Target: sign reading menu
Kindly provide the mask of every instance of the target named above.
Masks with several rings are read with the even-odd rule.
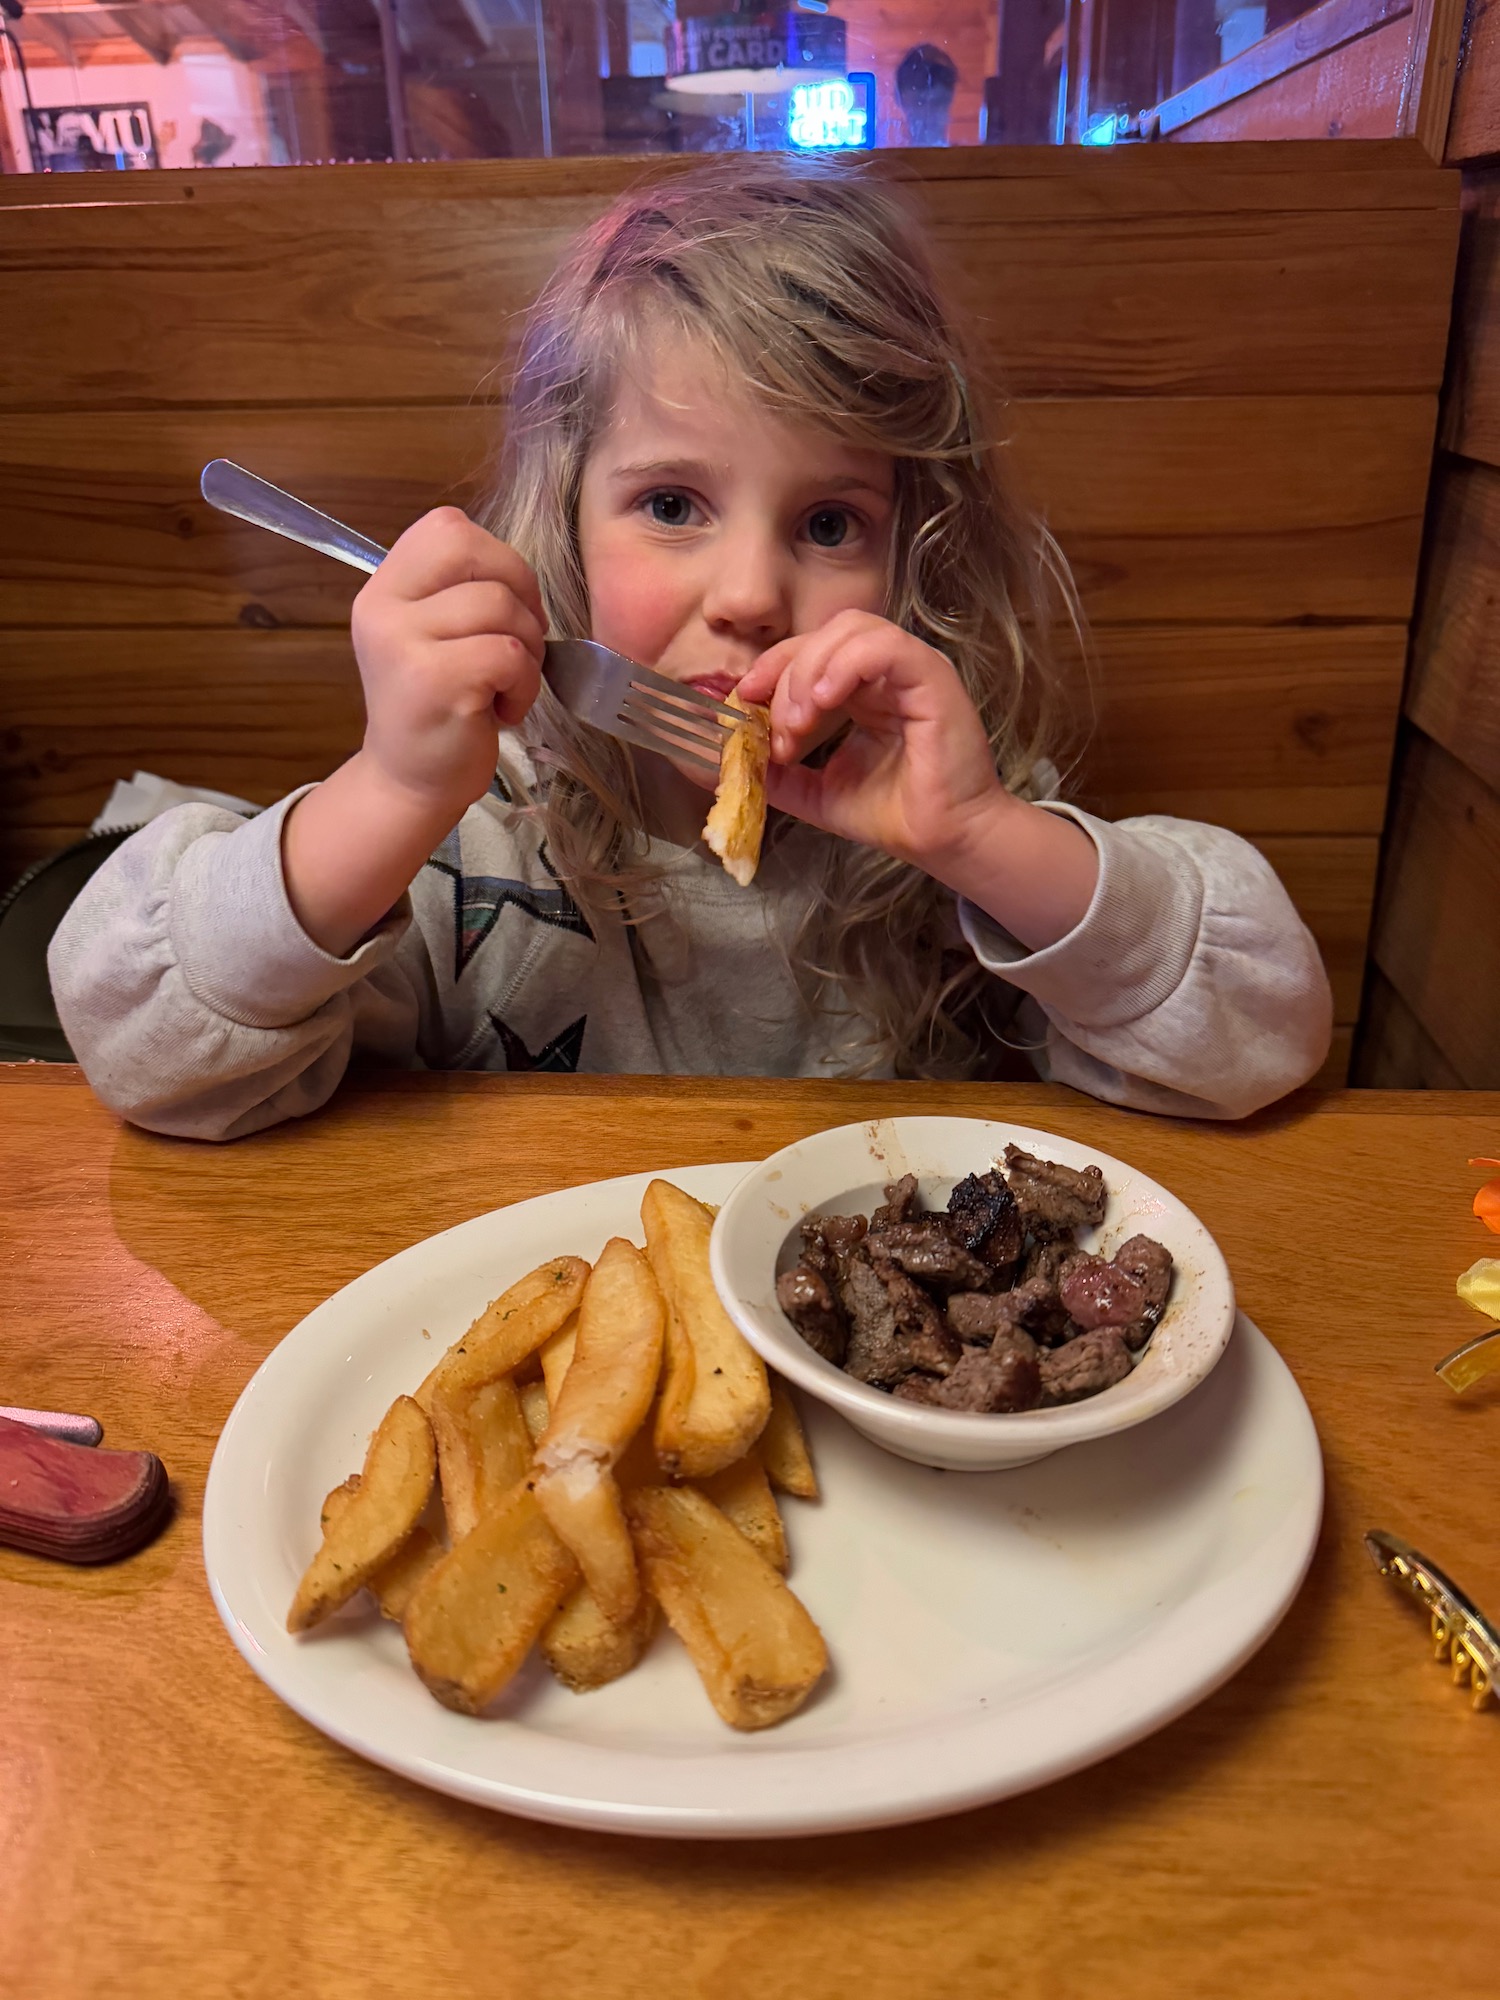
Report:
[[[159,164],[149,104],[125,104],[27,109],[23,114],[34,172],[149,169]]]

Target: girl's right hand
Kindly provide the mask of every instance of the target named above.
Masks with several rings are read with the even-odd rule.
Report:
[[[520,722],[538,695],[546,623],[537,578],[521,557],[454,508],[444,506],[425,515],[404,532],[355,599],[351,626],[368,715],[362,756],[383,780],[449,825],[486,791],[495,771],[499,726]]]

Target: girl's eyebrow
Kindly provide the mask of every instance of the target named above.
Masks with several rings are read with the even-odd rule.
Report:
[[[633,463],[614,468],[608,475],[611,481],[623,484],[645,479],[671,478],[708,483],[720,469],[702,460],[666,459]],[[890,491],[859,475],[850,474],[809,480],[808,485],[820,495],[839,495],[863,493],[886,503],[892,498]]]

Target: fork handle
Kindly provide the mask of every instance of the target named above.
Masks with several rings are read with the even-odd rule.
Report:
[[[374,572],[387,553],[386,549],[292,495],[227,459],[215,459],[204,467],[199,481],[203,498],[219,510],[297,542],[366,573]]]

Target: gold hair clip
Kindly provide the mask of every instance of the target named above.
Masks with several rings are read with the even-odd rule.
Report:
[[[1470,1685],[1472,1707],[1479,1710],[1491,1696],[1500,1677],[1500,1632],[1434,1564],[1409,1545],[1383,1531],[1368,1531],[1363,1540],[1379,1572],[1428,1609],[1435,1659],[1449,1661],[1454,1685]]]
[[[1486,1375],[1500,1369],[1500,1327],[1493,1327],[1458,1348],[1435,1365],[1434,1372],[1456,1392],[1462,1393]]]

